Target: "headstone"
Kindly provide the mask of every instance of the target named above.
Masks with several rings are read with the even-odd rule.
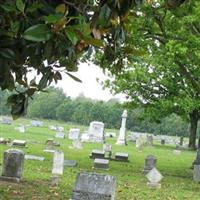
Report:
[[[115,198],[115,193],[116,181],[115,177],[108,175],[99,174],[95,173],[91,173],[83,172],[84,173],[80,173],[77,175],[76,182],[74,186],[72,196],[72,200],[114,200]]]
[[[180,138],[180,146],[183,146],[184,141],[184,137],[182,135]]]
[[[9,149],[4,152],[3,164],[2,175],[0,178],[2,180],[4,180],[18,182],[21,180],[23,172],[24,158],[24,152],[20,150],[14,149]]]
[[[69,133],[68,138],[71,140],[78,140],[79,138],[80,129],[74,128],[73,128],[69,130]]]
[[[94,168],[97,169],[109,169],[109,160],[105,159],[96,158],[94,161]]]
[[[19,125],[21,126],[14,128],[21,133],[25,133],[25,126],[22,124]]]
[[[3,117],[2,120],[2,124],[4,124],[11,125],[12,123],[12,119],[8,117]]]
[[[200,165],[196,165],[195,163],[193,171],[193,180],[196,182],[200,182]]]
[[[105,156],[105,151],[101,150],[98,150],[94,149],[93,151],[92,149],[91,158],[104,158]]]
[[[42,127],[43,126],[43,122],[42,121],[32,120],[31,122],[31,126],[38,127]]]
[[[81,142],[89,142],[90,140],[89,135],[86,133],[85,133],[81,135]]]
[[[136,148],[140,151],[142,151],[144,147],[144,144],[142,136],[139,136],[136,140]]]
[[[127,162],[128,160],[128,153],[124,153],[118,152],[115,154],[115,160],[119,161],[123,161]]]
[[[146,176],[149,182],[147,184],[149,187],[157,189],[155,188],[161,188],[161,186],[160,181],[161,181],[163,177],[159,171],[154,167],[154,168],[150,170]]]
[[[182,154],[181,153],[181,150],[179,150],[175,149],[174,151],[173,149],[173,154],[178,155]]]
[[[44,161],[45,158],[44,157],[32,155],[26,154],[25,156],[25,160],[33,160]]]
[[[125,145],[127,144],[126,139],[126,124],[127,114],[127,110],[124,110],[122,116],[121,128],[120,129],[119,136],[116,143],[118,145]]]
[[[60,151],[55,151],[53,161],[53,165],[52,174],[55,175],[61,175],[63,174],[64,162],[64,153]]]
[[[107,153],[109,158],[110,158],[112,154],[112,145],[110,144],[103,144],[103,152],[104,150],[107,156]]]
[[[74,160],[64,160],[64,166],[71,167],[73,167],[77,166],[77,162]]]
[[[161,145],[165,145],[165,139],[161,139]]]
[[[82,149],[83,148],[81,143],[80,140],[73,140],[72,144],[73,145],[68,148],[75,149]]]
[[[61,126],[57,126],[56,129],[56,131],[60,132],[64,132],[64,127]]]
[[[63,132],[56,132],[56,133],[55,137],[58,138],[64,139],[65,137],[65,133]]]
[[[25,147],[26,145],[26,141],[24,140],[14,140],[13,139],[12,146],[16,146]]]
[[[145,163],[143,172],[146,174],[155,167],[157,160],[153,155],[148,155],[145,159]]]
[[[51,126],[50,124],[49,129],[55,131],[57,130],[57,127],[52,125]]]
[[[95,121],[94,121],[90,123],[90,126],[88,131],[89,139],[90,142],[103,142],[104,140],[104,123]]]
[[[153,147],[153,136],[151,135],[147,135],[147,145],[151,147],[152,145]]]
[[[47,139],[46,144],[45,142],[46,146],[45,149],[48,150],[53,150],[54,148],[54,140],[52,139]]]
[[[197,151],[196,159],[193,161],[193,166],[196,165],[200,165],[200,147]]]

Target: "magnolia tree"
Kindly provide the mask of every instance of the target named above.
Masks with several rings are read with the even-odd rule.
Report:
[[[11,112],[14,117],[18,117],[26,113],[26,109],[28,104],[28,98],[32,96],[36,91],[43,91],[53,81],[57,82],[62,79],[61,71],[67,74],[75,80],[81,81],[70,73],[78,70],[77,65],[81,59],[86,60],[91,58],[100,59],[93,52],[99,50],[103,56],[102,67],[108,67],[103,63],[115,63],[114,69],[110,70],[114,73],[123,68],[122,63],[123,58],[121,53],[119,53],[126,42],[126,33],[124,25],[134,9],[144,2],[141,0],[33,0],[8,0],[6,1],[0,0],[0,66],[0,89],[15,91],[13,95],[8,98],[8,103],[10,103],[12,108]],[[170,9],[179,7],[185,0],[166,0],[161,3],[165,9]],[[38,80],[35,76],[30,81],[26,75],[32,71],[36,71]],[[23,86],[24,89],[19,91],[17,85]],[[148,0],[146,1],[149,5],[154,1]]]
[[[130,104],[144,107],[149,115],[157,120],[170,113],[176,113],[185,118],[190,120],[190,127],[189,147],[195,149],[197,126],[200,115],[200,51],[199,47],[200,43],[200,25],[199,21],[200,13],[200,1],[191,1],[174,10],[167,10],[162,7],[162,1],[157,1],[150,5],[143,5],[139,11],[129,18],[129,23],[125,24],[128,34],[126,47],[130,54],[124,60],[124,67],[122,71],[115,75],[115,79],[112,83],[106,82],[116,92],[124,92],[131,102]],[[136,55],[138,48],[142,56]],[[136,52],[134,55],[134,47]]]

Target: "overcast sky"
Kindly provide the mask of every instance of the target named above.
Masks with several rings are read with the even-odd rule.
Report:
[[[75,81],[67,75],[63,73],[63,78],[62,80],[58,82],[56,86],[63,88],[64,92],[68,95],[66,96],[76,97],[81,93],[82,93],[87,97],[94,99],[104,100],[106,101],[112,98],[118,98],[122,101],[124,100],[123,95],[118,95],[114,96],[110,93],[108,89],[104,90],[102,88],[101,84],[97,82],[97,78],[101,81],[106,80],[107,78],[99,67],[95,65],[91,64],[89,65],[85,63],[84,63],[79,66],[79,68],[78,72],[71,73],[83,81],[82,82],[82,83]]]

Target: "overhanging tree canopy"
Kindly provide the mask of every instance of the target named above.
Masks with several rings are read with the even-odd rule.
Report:
[[[114,62],[118,63],[112,71],[115,72],[121,67],[122,54],[118,54],[120,48],[125,42],[126,34],[124,28],[124,22],[130,14],[129,10],[143,2],[140,0],[100,0],[98,1],[92,0],[15,0],[17,1],[9,0],[5,1],[0,0],[0,86],[2,90],[12,90],[16,89],[16,84],[23,85],[25,89],[24,92],[18,92],[10,97],[8,101],[12,106],[12,115],[16,117],[25,113],[28,102],[28,97],[32,96],[35,91],[41,91],[53,81],[57,82],[62,79],[60,71],[63,71],[76,80],[80,81],[69,73],[77,70],[77,62],[84,56],[87,60],[94,49],[98,48],[105,53],[104,61]],[[185,0],[167,0],[162,2],[164,7],[168,9],[175,8],[182,4]],[[27,74],[33,69],[37,71],[37,75],[41,76],[40,81],[36,82],[34,77],[31,81],[27,81]],[[146,1],[151,4],[151,0]],[[107,56],[111,52],[110,57]],[[46,61],[46,66],[43,62]]]

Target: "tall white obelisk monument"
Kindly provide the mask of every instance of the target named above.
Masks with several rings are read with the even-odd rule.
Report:
[[[127,114],[127,110],[124,110],[122,115],[122,119],[121,126],[118,138],[116,144],[119,145],[126,145],[126,124]]]

